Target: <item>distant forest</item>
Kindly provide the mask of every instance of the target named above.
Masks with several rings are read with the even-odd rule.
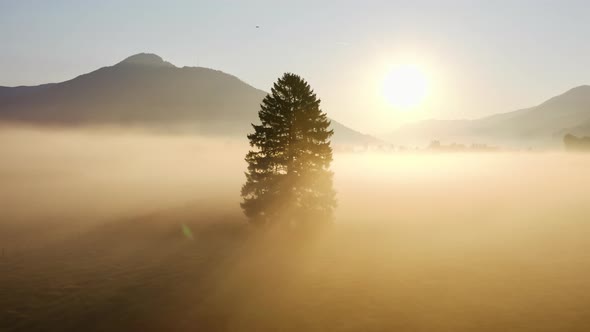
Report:
[[[590,137],[585,136],[583,137],[578,137],[571,134],[566,134],[563,139],[566,150],[571,151],[590,151]]]

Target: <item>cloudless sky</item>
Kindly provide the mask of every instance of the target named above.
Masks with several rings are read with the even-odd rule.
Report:
[[[501,1],[408,1],[309,1],[180,1],[0,0],[0,86],[29,85],[63,81],[107,65],[112,65],[135,53],[144,52],[156,53],[177,66],[200,66],[218,69],[231,74],[260,89],[269,90],[271,83],[285,71],[294,72],[306,78],[323,101],[323,109],[332,117],[352,127],[368,133],[384,133],[404,123],[429,118],[449,119],[470,118],[532,106],[576,86],[590,83],[590,1],[509,0]],[[390,65],[407,62],[422,68],[431,82],[430,93],[419,109],[408,111],[396,110],[382,101],[381,83]]]

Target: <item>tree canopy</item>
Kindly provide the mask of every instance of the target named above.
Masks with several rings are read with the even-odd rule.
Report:
[[[243,198],[242,207],[250,222],[260,224],[284,223],[297,226],[324,223],[332,219],[332,211],[336,204],[335,193],[333,189],[333,173],[329,170],[332,159],[331,137],[334,131],[330,129],[330,121],[320,107],[320,101],[308,83],[296,74],[286,73],[274,83],[270,93],[263,99],[259,113],[260,124],[252,124],[254,132],[247,136],[253,149],[247,153],[246,158],[248,165],[245,182],[241,192]]]
[[[565,143],[566,150],[571,151],[590,151],[590,137],[578,137],[571,134],[566,134],[563,139],[564,145]]]

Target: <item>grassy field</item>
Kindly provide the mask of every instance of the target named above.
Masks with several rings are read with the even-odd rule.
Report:
[[[336,154],[334,167],[339,203],[334,226],[312,236],[273,230],[256,230],[247,226],[239,210],[239,188],[243,180],[243,147],[232,143],[133,134],[103,133],[8,131],[0,132],[0,205],[0,331],[495,331],[590,331],[590,207],[588,199],[590,156],[557,153],[517,154]]]

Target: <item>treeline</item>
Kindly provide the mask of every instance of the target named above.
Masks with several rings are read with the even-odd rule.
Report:
[[[442,144],[440,141],[436,140],[425,146],[419,146],[417,145],[411,146],[388,144],[375,144],[353,145],[346,145],[340,144],[333,149],[338,152],[348,153],[363,152],[383,152],[387,153],[408,152],[491,152],[504,151],[501,147],[478,143],[468,144],[453,143],[449,144]]]
[[[440,141],[436,140],[431,142],[427,149],[427,150],[431,151],[446,152],[490,152],[499,151],[499,147],[490,146],[486,144],[476,144],[476,143],[469,145],[454,143],[447,145],[442,144]]]
[[[564,136],[563,140],[566,150],[571,151],[590,151],[590,137],[578,137],[571,134],[568,134]]]

